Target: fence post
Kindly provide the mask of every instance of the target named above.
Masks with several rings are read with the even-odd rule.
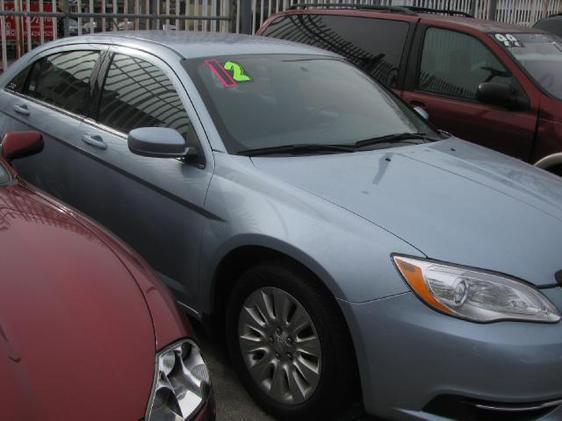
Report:
[[[478,0],[471,0],[470,5],[470,14],[474,17],[476,17],[476,1]]]
[[[69,2],[68,0],[64,0],[62,1],[63,5],[63,9],[64,17],[62,18],[63,24],[63,31],[64,37],[68,37],[70,34],[70,23],[69,16],[70,12],[69,7]]]
[[[488,19],[491,20],[495,21],[496,20],[497,4],[497,0],[490,0],[488,8]]]
[[[229,14],[230,20],[228,25],[227,26],[227,32],[229,32],[236,33],[237,23],[237,4],[236,0],[226,0],[226,2],[229,2]]]
[[[252,0],[240,0],[240,14],[239,12],[240,20],[240,33],[245,34],[252,34],[252,3],[251,5]]]

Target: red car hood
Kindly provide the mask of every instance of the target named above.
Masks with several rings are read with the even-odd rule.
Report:
[[[79,218],[19,185],[0,188],[0,398],[2,419],[97,420],[135,420],[144,417],[154,375],[155,338],[151,316],[141,289],[112,247],[106,246],[107,240]]]

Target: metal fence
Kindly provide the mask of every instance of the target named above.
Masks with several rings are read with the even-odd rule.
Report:
[[[91,33],[132,29],[165,29],[254,33],[264,20],[273,14],[297,4],[308,3],[351,4],[368,5],[413,6],[465,12],[482,19],[493,19],[507,23],[530,24],[547,15],[562,12],[562,0],[0,0],[0,38],[2,49],[2,69],[6,69],[8,64],[36,46],[57,38]]]
[[[230,32],[235,30],[234,3],[230,0],[0,0],[0,39],[2,47],[2,69],[6,69],[9,64],[26,52],[39,45],[58,38],[99,32],[146,29],[169,29],[199,31],[215,31]]]
[[[311,4],[326,3],[331,5],[342,4],[374,5],[379,6],[411,6],[444,10],[452,10],[466,13],[481,19],[491,19],[507,23],[529,25],[546,16],[562,12],[562,0],[350,0],[249,0],[251,4],[252,22],[251,27],[253,32],[272,14],[281,10],[285,10],[296,4]]]

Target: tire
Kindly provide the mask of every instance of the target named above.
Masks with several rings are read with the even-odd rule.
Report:
[[[562,177],[562,164],[558,164],[560,165],[556,165],[550,168],[547,168],[547,171],[551,172],[554,174]]]
[[[350,337],[339,308],[335,302],[313,277],[299,267],[288,262],[266,262],[251,268],[238,279],[230,296],[226,313],[226,341],[234,367],[251,396],[264,410],[279,419],[301,420],[332,419],[354,398],[358,398],[358,388],[352,386],[358,383],[355,357]]]

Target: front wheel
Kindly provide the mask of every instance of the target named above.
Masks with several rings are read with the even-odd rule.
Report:
[[[228,347],[235,367],[250,394],[266,411],[281,419],[329,419],[348,402],[353,390],[350,385],[356,383],[355,360],[350,338],[338,308],[323,288],[317,286],[309,274],[290,264],[266,263],[250,269],[239,279],[230,298],[227,310],[226,331]]]

